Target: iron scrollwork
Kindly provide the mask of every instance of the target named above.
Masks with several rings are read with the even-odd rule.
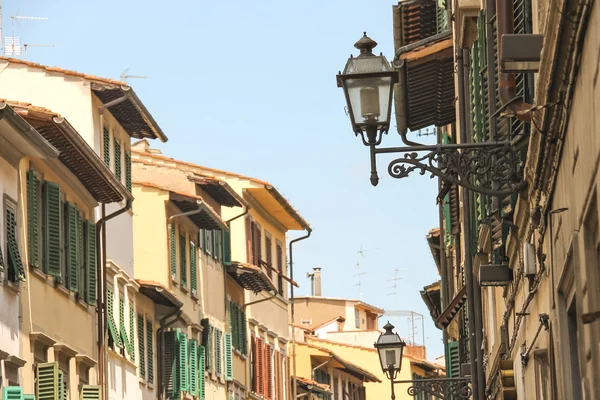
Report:
[[[405,381],[396,381],[393,383],[410,383],[411,385],[407,390],[408,395],[413,396],[424,393],[439,399],[467,399],[471,397],[472,393],[471,387],[469,385],[470,380],[467,378],[441,378],[439,379],[428,379]]]
[[[525,187],[525,183],[522,179],[522,168],[517,152],[510,143],[477,143],[479,144],[453,145],[441,145],[384,149],[375,148],[372,155],[383,153],[404,153],[402,157],[394,159],[388,166],[388,173],[391,177],[399,179],[407,177],[413,172],[417,171],[420,175],[431,174],[431,178],[437,176],[443,180],[463,187],[471,191],[489,195],[506,195],[514,193]]]

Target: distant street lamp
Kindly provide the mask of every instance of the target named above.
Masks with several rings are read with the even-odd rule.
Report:
[[[356,136],[360,135],[364,144],[370,147],[371,165],[370,181],[375,187],[379,181],[376,164],[376,154],[403,153],[402,156],[392,161],[387,168],[389,176],[400,179],[409,176],[414,170],[423,175],[427,172],[450,184],[460,185],[468,190],[488,195],[501,196],[515,193],[525,187],[525,183],[522,179],[522,168],[517,151],[511,141],[428,145],[410,142],[401,136],[407,147],[376,148],[381,144],[383,135],[389,131],[394,88],[394,84],[398,82],[399,72],[394,70],[383,54],[376,56],[372,51],[378,44],[364,33],[363,37],[353,46],[361,51],[357,57],[350,56],[343,71],[337,75],[337,86],[343,88],[353,129]],[[502,106],[495,114],[499,114],[503,110]]]
[[[471,389],[468,384],[471,379],[462,377],[456,378],[442,378],[411,380],[395,380],[401,369],[405,343],[398,334],[393,332],[394,326],[388,322],[384,327],[385,332],[381,334],[374,346],[378,352],[382,370],[391,383],[391,400],[395,400],[394,384],[412,384],[406,391],[411,396],[415,396],[419,393],[425,393],[440,399],[460,398],[467,399],[471,396]]]

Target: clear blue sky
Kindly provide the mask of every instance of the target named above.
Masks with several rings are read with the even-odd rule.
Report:
[[[435,201],[437,182],[419,175],[398,181],[385,176],[376,189],[370,185],[368,151],[353,134],[344,110],[345,103],[342,91],[336,87],[335,76],[343,67],[363,31],[380,44],[375,50],[393,58],[392,1],[371,0],[241,1],[150,1],[4,0],[3,5],[3,36],[11,36],[11,14],[48,17],[48,21],[23,21],[14,28],[25,44],[56,44],[55,48],[29,48],[28,60],[117,79],[128,66],[132,75],[146,75],[150,78],[129,81],[168,136],[168,144],[153,143],[169,156],[268,180],[286,196],[315,229],[310,239],[298,245],[295,254],[295,276],[303,295],[311,291],[305,274],[315,266],[323,267],[324,295],[357,298],[357,250],[378,249],[365,253],[361,261],[363,301],[388,309],[412,310],[425,315],[425,333],[429,359],[443,354],[441,332],[435,328],[418,290],[439,278],[425,238],[429,230],[439,225]],[[384,139],[384,145],[402,145],[395,129]],[[397,296],[390,295],[394,269],[400,269]],[[392,320],[406,338],[407,323]],[[388,165],[381,158],[378,165],[382,177]]]

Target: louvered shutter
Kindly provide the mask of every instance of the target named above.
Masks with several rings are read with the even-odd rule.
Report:
[[[214,260],[218,260],[220,257],[219,240],[219,236],[220,234],[218,230],[213,230],[212,233],[213,253]]]
[[[222,241],[223,255],[222,259],[223,265],[231,265],[231,240],[230,231],[228,230],[223,230],[223,239]]]
[[[110,335],[115,345],[121,348],[123,347],[123,343],[120,336],[119,336],[114,317],[114,297],[113,292],[111,288],[107,288],[106,304],[107,312],[107,321]]]
[[[276,357],[275,362],[276,362],[275,373],[276,391],[276,400],[283,400],[283,376],[282,359],[282,355],[279,351],[275,353]]]
[[[273,276],[273,273],[271,268],[273,268],[272,259],[272,242],[270,237],[266,236],[265,239],[266,262],[269,268],[267,268],[267,273],[270,278],[274,277]]]
[[[449,378],[460,377],[460,369],[459,350],[458,341],[454,341],[446,343],[446,350],[447,356],[446,361],[447,375]]]
[[[260,263],[262,254],[261,231],[261,230],[260,226],[255,223],[254,224],[253,247],[254,249],[253,264],[260,267]]]
[[[64,372],[63,371],[59,369],[58,375],[59,379],[58,381],[59,389],[59,399],[62,400],[67,400],[68,396],[68,392],[67,383],[64,376]]]
[[[163,382],[163,386],[167,395],[172,398],[173,397],[179,396],[178,365],[178,356],[179,350],[175,331],[168,331],[163,333],[164,337],[164,348],[160,356],[163,357],[162,367],[163,371],[162,376]]]
[[[198,386],[200,398],[203,400],[205,399],[205,380],[206,358],[206,352],[204,346],[199,346],[199,355],[198,360],[199,358],[198,369]]]
[[[267,344],[265,353],[266,357],[266,368],[267,386],[266,390],[268,399],[273,399],[273,366],[272,357],[273,351],[271,346]]]
[[[232,342],[232,338],[230,333],[224,333],[225,361],[225,379],[230,382],[233,378],[233,357]]]
[[[120,182],[121,178],[121,146],[119,141],[115,139],[114,142],[114,147],[115,169],[115,175],[116,177]]]
[[[206,254],[211,255],[213,252],[212,235],[212,231],[205,229],[204,232],[204,245]]]
[[[125,177],[126,187],[130,193],[132,190],[132,181],[131,160],[131,155],[127,152],[125,152]]]
[[[256,365],[257,387],[257,393],[264,394],[264,386],[265,382],[264,373],[264,347],[262,338],[257,338],[255,346],[256,352],[255,351],[256,357]]]
[[[124,313],[124,302],[123,295],[119,295],[119,331],[124,345],[128,353],[131,354],[131,349],[126,329]]]
[[[2,388],[2,399],[5,400],[24,400],[24,397],[22,388],[17,386],[6,386]]]
[[[85,250],[84,231],[84,216],[81,212],[77,212],[77,237],[78,241],[77,248],[77,257],[78,279],[78,286],[77,295],[78,299],[85,299],[85,294],[86,286],[85,288],[86,268]]]
[[[103,158],[106,165],[110,167],[110,135],[108,127],[104,127],[103,130]]]
[[[210,370],[210,351],[209,349],[211,345],[210,334],[211,336],[210,325],[209,320],[205,318],[201,320],[202,332],[202,344],[205,349],[205,366],[206,370]]]
[[[285,360],[285,366],[286,370],[285,373],[287,392],[287,399],[289,400],[293,400],[293,392],[291,379],[290,358],[291,357],[286,357]]]
[[[249,263],[253,263],[253,254],[252,234],[253,236],[252,227],[252,223],[250,218],[249,216],[245,218],[246,238],[247,261]]]
[[[276,259],[278,275],[278,289],[279,293],[283,296],[284,295],[283,264],[283,253],[282,246],[280,243],[276,243]]]
[[[33,170],[29,170],[27,174],[27,181],[28,225],[28,241],[29,265],[36,268],[40,268],[39,253],[39,237],[40,233],[39,228],[39,218],[38,193],[39,181],[36,174]]]
[[[83,385],[81,389],[80,400],[101,400],[101,386],[93,385]]]
[[[259,393],[259,381],[258,377],[259,373],[259,364],[258,349],[256,337],[252,336],[251,339],[251,379],[252,389],[255,393]]]
[[[248,331],[245,310],[244,312],[242,308],[240,311],[241,317],[241,332],[242,348],[241,350],[244,355],[247,355],[248,351],[247,338]]]
[[[58,365],[55,361],[51,363],[42,363],[37,365],[36,370],[36,394],[38,400],[55,400],[59,399],[59,372]]]
[[[144,318],[142,314],[138,314],[137,318],[138,340],[138,345],[139,367],[139,374],[140,378],[145,379],[146,377],[145,346],[144,325]]]
[[[213,361],[214,347],[213,341],[214,335],[214,327],[209,325],[208,330],[207,351],[207,355],[208,357],[207,362],[207,366],[210,372],[214,372],[214,365]]]
[[[79,280],[78,275],[79,271],[78,264],[78,240],[77,223],[78,213],[75,204],[68,202],[65,205],[65,211],[67,215],[67,230],[66,234],[67,240],[67,276],[66,283],[69,289],[76,292],[78,289],[78,282]]]
[[[135,362],[135,327],[135,314],[133,306],[133,304],[130,304],[129,311],[129,326],[130,352],[130,358],[132,362]]]
[[[177,268],[176,257],[176,238],[175,225],[170,223],[169,227],[170,241],[169,239],[170,253],[170,259],[171,275],[172,279],[176,279]]]
[[[177,332],[178,352],[177,359],[178,363],[177,367],[178,375],[180,386],[180,390],[186,392],[189,390],[189,369],[188,346],[188,340],[186,334],[181,332]]]
[[[192,294],[197,294],[197,265],[196,246],[194,242],[190,242],[190,285]]]
[[[182,287],[187,287],[187,260],[186,253],[187,255],[186,246],[186,234],[184,233],[182,234],[180,228],[179,243],[179,250],[180,272],[180,283]]]
[[[216,372],[216,376],[218,377],[222,377],[222,362],[223,358],[222,345],[222,334],[221,330],[217,329],[215,329],[215,356]]]
[[[154,383],[154,368],[153,370],[154,357],[153,348],[154,350],[153,341],[153,337],[154,335],[152,321],[146,321],[146,340],[147,356],[146,360],[147,368],[147,379],[148,383]]]
[[[44,254],[44,262],[45,272],[50,275],[60,278],[61,272],[61,228],[62,224],[60,192],[60,188],[58,184],[46,181],[44,185],[44,218],[45,228],[44,245],[45,249]]]
[[[8,257],[8,265],[9,269],[8,274],[9,281],[15,282],[25,280],[25,274],[18,246],[17,235],[17,231],[16,214],[12,209],[7,207],[6,210],[6,222]]]
[[[194,396],[198,396],[198,361],[197,357],[198,345],[196,340],[190,339],[188,344],[189,350],[189,376],[190,380],[189,385],[189,393]]]
[[[96,267],[97,269],[96,258],[97,243],[96,236],[96,224],[91,221],[87,221],[86,224],[87,241],[86,242],[87,246],[86,257],[86,285],[85,300],[87,304],[94,305],[96,304],[97,294],[97,280]]]
[[[202,229],[200,229],[198,233],[198,247],[202,250],[204,250],[204,230]]]
[[[22,400],[36,400],[36,399],[35,395],[31,394],[23,394]]]

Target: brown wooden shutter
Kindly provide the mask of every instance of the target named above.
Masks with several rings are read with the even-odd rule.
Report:
[[[264,385],[265,381],[264,374],[264,348],[263,339],[257,337],[256,342],[256,370],[257,388],[256,393],[260,394],[264,394]]]
[[[247,261],[248,263],[252,263],[253,250],[252,237],[252,222],[249,216],[245,219],[246,225],[246,230],[247,252]]]
[[[256,338],[252,334],[251,341],[251,374],[252,372],[251,383],[252,385],[251,390],[256,393],[257,392],[258,384],[257,361],[257,347]]]
[[[267,344],[266,349],[266,364],[267,374],[266,372],[267,380],[267,396],[266,396],[269,400],[273,399],[273,363],[272,358],[273,354],[273,350],[271,346]]]
[[[269,277],[273,279],[273,273],[271,268],[273,268],[272,259],[272,242],[270,237],[266,236],[265,240],[266,252],[266,262],[269,267],[267,271]]]
[[[292,386],[291,374],[290,363],[290,358],[288,355],[286,358],[285,356],[286,370],[285,377],[286,381],[287,393],[287,400],[293,400],[292,397],[294,392]]]
[[[282,355],[280,352],[276,352],[275,355],[275,371],[276,393],[276,400],[283,400],[283,385],[282,362]]]
[[[261,254],[262,254],[261,249],[262,251],[261,242],[261,229],[259,225],[254,222],[253,225],[253,233],[254,231],[253,240],[253,248],[254,252],[253,259],[253,264],[257,266],[260,266]]]

